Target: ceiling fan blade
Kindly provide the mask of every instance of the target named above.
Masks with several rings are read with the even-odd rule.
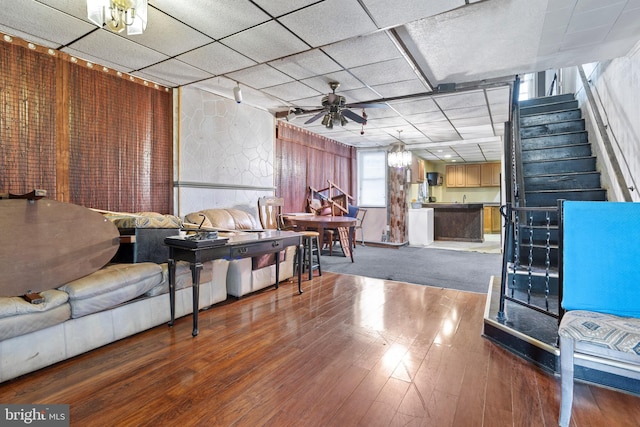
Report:
[[[350,110],[346,109],[343,109],[341,113],[342,113],[342,115],[356,122],[361,124],[365,124],[366,123],[366,119]]]
[[[317,120],[324,115],[326,114],[324,113],[326,112],[322,111],[321,112],[312,117],[305,122],[304,124],[309,124]]]
[[[387,104],[383,103],[357,103],[353,104],[350,104],[346,107],[351,108],[383,108],[387,107]]]

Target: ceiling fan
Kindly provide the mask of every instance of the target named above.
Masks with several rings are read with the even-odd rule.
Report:
[[[359,115],[348,108],[360,108],[383,107],[387,105],[383,104],[369,104],[365,103],[347,104],[344,96],[335,93],[336,89],[341,85],[337,82],[330,82],[329,85],[333,92],[323,96],[321,102],[323,110],[318,113],[306,121],[305,124],[309,124],[323,117],[322,124],[328,128],[333,128],[334,123],[338,123],[343,126],[348,123],[348,118],[360,124],[366,124],[366,114]]]

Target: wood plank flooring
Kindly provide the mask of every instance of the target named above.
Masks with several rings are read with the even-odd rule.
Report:
[[[200,335],[191,338],[191,316],[180,318],[174,327],[161,326],[12,381],[0,384],[0,403],[70,403],[72,426],[378,426],[557,426],[560,390],[558,379],[509,353],[481,336],[485,295],[360,277],[327,273],[303,284],[304,294],[298,295],[294,283],[283,283],[278,290],[271,289],[220,305],[200,313]],[[576,384],[572,426],[637,426],[640,420],[640,398],[592,386]]]

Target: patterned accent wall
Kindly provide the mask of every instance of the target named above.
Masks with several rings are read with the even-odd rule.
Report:
[[[274,154],[275,122],[273,116],[269,113],[193,87],[185,87],[180,90],[180,129],[175,172],[175,214],[183,217],[189,213],[208,208],[238,208],[257,215],[257,199],[262,195],[274,195]]]

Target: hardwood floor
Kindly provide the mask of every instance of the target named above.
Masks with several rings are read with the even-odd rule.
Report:
[[[180,318],[174,327],[161,326],[12,381],[0,384],[0,403],[67,403],[71,405],[71,426],[229,426],[397,426],[557,426],[560,390],[558,379],[507,352],[481,337],[485,297],[479,294],[352,276],[328,273],[303,283],[304,294],[298,295],[292,282],[202,311],[199,336],[191,338],[191,316]],[[572,426],[637,426],[640,419],[640,398],[596,387],[576,383]]]

